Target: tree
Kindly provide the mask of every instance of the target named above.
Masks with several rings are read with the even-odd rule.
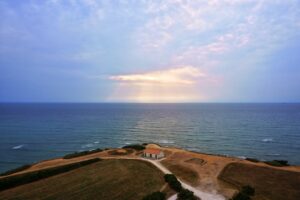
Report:
[[[183,189],[179,192],[178,196],[178,200],[197,200],[197,198],[195,197],[193,192],[187,189]]]
[[[180,182],[177,179],[175,175],[171,174],[166,174],[164,177],[166,182],[168,183],[171,188],[178,192],[180,192],[182,190],[182,186]]]

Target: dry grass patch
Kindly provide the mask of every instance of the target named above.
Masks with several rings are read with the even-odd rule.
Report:
[[[300,192],[299,188],[300,182],[300,173],[291,171],[276,169],[268,167],[263,167],[254,165],[238,163],[231,163],[225,167],[219,177],[222,180],[232,184],[238,187],[249,185],[255,188],[255,195],[254,200],[260,200],[264,199],[269,200],[293,200],[300,199]]]
[[[199,178],[198,173],[194,170],[188,167],[178,164],[171,162],[168,160],[163,160],[161,163],[167,168],[174,174],[179,178],[193,185],[197,185],[198,184],[198,180]]]
[[[109,155],[114,155],[118,156],[129,155],[133,153],[135,151],[132,149],[113,149],[115,150],[111,150],[107,152]]]
[[[0,199],[20,199],[24,200],[31,199],[62,199],[66,200],[71,199],[90,199],[113,200],[131,200],[142,199],[147,194],[160,190],[165,183],[162,172],[151,164],[143,161],[131,160],[111,159],[113,160],[105,160],[62,174],[21,186],[0,192]]]
[[[201,166],[205,164],[206,163],[203,159],[197,158],[190,158],[192,159],[185,160],[185,162],[198,165]]]

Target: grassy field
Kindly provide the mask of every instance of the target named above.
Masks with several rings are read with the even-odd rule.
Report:
[[[237,186],[249,185],[255,188],[255,194],[254,200],[293,200],[300,199],[300,192],[299,188],[300,182],[300,173],[298,172],[289,171],[271,168],[267,167],[263,167],[246,164],[238,163],[232,163],[227,166],[223,170],[219,177],[222,180]]]
[[[71,199],[90,199],[113,200],[122,200],[141,199],[147,194],[160,190],[165,183],[163,178],[163,174],[157,168],[146,162],[135,160],[116,160],[105,160],[62,174],[4,191],[0,193],[0,199],[20,199],[24,200],[29,199],[62,199],[66,200]]]
[[[179,178],[193,185],[197,185],[199,177],[197,172],[187,167],[181,165],[175,164],[169,161],[163,159],[162,164],[166,167],[174,174]]]

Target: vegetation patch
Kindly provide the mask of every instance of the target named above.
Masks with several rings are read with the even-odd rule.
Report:
[[[239,188],[242,188],[242,186],[249,185],[255,189],[255,197],[252,199],[258,199],[287,200],[291,200],[300,199],[300,192],[299,188],[300,178],[300,173],[298,172],[278,169],[267,167],[258,166],[250,164],[240,163],[229,163],[223,170],[220,174],[219,178],[224,181],[234,185]]]
[[[177,179],[175,175],[171,174],[168,174],[164,175],[164,178],[167,183],[168,183],[171,188],[177,192],[180,192],[182,190],[182,186],[180,182]]]
[[[177,192],[178,192],[178,200],[196,200],[198,199],[194,194],[193,192],[187,189],[184,189],[181,184],[178,180],[175,175],[171,174],[166,174],[164,177],[166,182],[168,183],[171,188]]]
[[[243,186],[240,192],[234,196],[231,200],[251,200],[251,196],[254,196],[255,192],[255,189],[250,186]]]
[[[0,174],[0,176],[4,176],[16,173],[27,169],[31,167],[33,165],[29,164],[25,164],[27,165],[23,165],[17,168],[10,170],[9,170],[5,172]]]
[[[87,155],[100,152],[104,150],[101,149],[100,148],[96,149],[88,151],[75,152],[70,154],[65,155],[63,158],[65,159],[69,159],[78,157]]]
[[[265,161],[265,163],[269,165],[278,167],[289,166],[288,161],[284,160],[275,160],[271,161]]]
[[[194,185],[196,185],[198,182],[199,177],[198,173],[194,170],[180,164],[174,163],[167,160],[163,160],[162,163],[173,173],[178,177],[185,181],[186,181]]]
[[[20,174],[13,176],[5,177],[0,179],[0,191],[14,187],[32,182],[45,178],[52,176],[69,171],[73,170],[80,167],[93,163],[97,162],[101,160],[100,158],[93,158],[95,159],[86,160],[79,162],[69,164],[61,166],[54,167],[26,173]]]
[[[142,200],[146,194],[150,194],[161,189],[165,183],[162,172],[150,163],[138,160],[114,159],[104,159],[104,160],[64,173],[24,185],[0,192],[0,199],[10,200],[21,199],[33,199],[46,200],[53,199],[74,200],[72,199],[81,200],[93,199],[108,200],[128,200],[132,199],[137,200]]]
[[[133,144],[131,145],[127,145],[121,148],[125,149],[129,149],[128,148],[137,150],[138,151],[146,149],[145,148],[145,146],[143,145],[137,144]]]
[[[251,162],[256,162],[254,163],[260,162],[258,159],[252,158],[248,158],[244,159],[247,160]]]
[[[166,198],[166,194],[162,192],[154,192],[144,197],[143,200],[165,200]]]
[[[198,199],[195,195],[194,197],[194,193],[191,191],[187,189],[183,189],[178,193],[178,197],[177,200],[196,200]]]

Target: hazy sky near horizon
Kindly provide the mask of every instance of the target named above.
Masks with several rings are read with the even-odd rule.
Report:
[[[9,102],[134,102],[300,102],[300,0],[208,0],[167,0],[163,1],[147,0],[44,0],[0,0],[0,101]]]

